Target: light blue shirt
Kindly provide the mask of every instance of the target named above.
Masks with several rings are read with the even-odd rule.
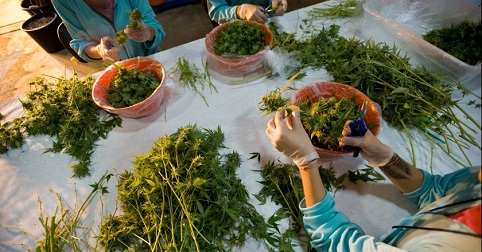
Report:
[[[236,13],[238,5],[245,4],[245,3],[250,4],[257,5],[263,8],[267,7],[273,2],[270,0],[254,0],[250,1],[244,0],[207,0],[207,6],[208,12],[210,19],[219,23],[225,23],[234,20],[238,19]],[[272,15],[272,13],[269,14]]]
[[[91,8],[82,0],[52,0],[52,3],[57,12],[62,19],[73,39],[70,43],[71,47],[79,54],[79,56],[90,62],[95,61],[84,54],[84,49],[90,45],[97,45],[102,37],[109,37],[115,40],[117,36],[116,31],[124,29],[130,22],[128,13],[137,8],[141,11],[143,18],[143,23],[153,28],[155,33],[154,41],[148,41],[140,43],[128,38],[124,44],[118,46],[121,60],[141,56],[146,56],[158,52],[158,48],[165,36],[164,30],[161,25],[157,20],[154,12],[147,0],[114,0],[114,22],[112,22]]]
[[[480,248],[480,238],[446,232],[429,231],[403,228],[394,228],[381,237],[378,242],[374,237],[365,234],[363,230],[356,224],[351,222],[347,216],[336,210],[334,198],[328,192],[324,199],[316,204],[307,208],[304,199],[299,205],[304,215],[303,219],[305,230],[311,238],[311,245],[319,251],[361,251],[365,252],[376,251],[472,251]],[[459,170],[444,176],[434,175],[424,171],[424,180],[420,188],[410,193],[403,195],[418,206],[421,211],[413,216],[402,220],[399,225],[421,227],[433,227],[441,223],[447,224],[447,229],[469,233],[474,233],[469,228],[441,214],[427,213],[427,209],[456,202],[462,202],[468,199],[476,199],[481,197],[480,183],[476,175],[481,167],[474,167]],[[480,204],[480,199],[474,202]],[[410,232],[418,232],[414,234]]]

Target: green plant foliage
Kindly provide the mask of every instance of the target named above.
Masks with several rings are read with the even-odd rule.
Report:
[[[160,81],[153,72],[148,71],[146,72],[142,72],[137,69],[130,69],[118,66],[114,64],[117,67],[118,71],[109,85],[107,92],[107,97],[112,106],[116,108],[122,108],[131,106],[140,102],[148,98],[156,89],[160,85]]]
[[[314,146],[324,149],[335,151],[341,151],[338,139],[342,137],[342,131],[347,120],[355,120],[359,115],[359,108],[354,102],[346,98],[337,99],[335,96],[326,98],[320,97],[318,101],[312,103],[308,101],[302,102],[300,105],[300,119]]]
[[[126,26],[128,27],[126,28],[132,29],[134,30],[139,28],[140,27],[140,23],[143,19],[142,14],[138,8],[134,9],[130,12],[128,12],[129,14],[130,24]],[[116,39],[116,45],[120,45],[124,44],[128,37],[125,33],[123,28],[120,30],[116,32],[118,37]]]
[[[216,55],[231,57],[253,55],[264,49],[266,34],[258,25],[244,21],[236,22],[230,23],[224,28],[220,30],[215,39],[213,46]]]
[[[249,202],[249,195],[245,187],[236,175],[236,171],[241,163],[240,155],[235,152],[221,154],[219,150],[223,148],[224,135],[220,128],[216,130],[201,129],[196,126],[185,126],[172,135],[159,138],[150,152],[137,156],[131,172],[127,171],[119,175],[118,192],[118,199],[123,211],[123,215],[109,216],[102,225],[99,238],[108,250],[131,251],[231,251],[235,246],[242,245],[249,236],[258,239],[267,239],[267,226],[263,218]]]
[[[309,16],[315,19],[328,18],[332,19],[341,18],[351,17],[359,11],[363,9],[356,7],[360,5],[358,0],[339,0],[337,1],[333,1],[337,3],[330,4],[325,7],[321,8],[313,8],[308,11],[308,16]]]
[[[480,44],[482,40],[482,21],[475,22],[470,20],[465,20],[457,25],[452,25],[451,27],[436,29],[430,31],[423,35],[423,38],[428,42],[470,65],[475,65],[481,62],[482,58],[482,48]]]
[[[339,35],[339,25],[332,25],[328,28],[321,28],[311,27],[310,20],[304,20],[307,30],[302,38],[297,39],[294,34],[284,33],[279,33],[274,24],[270,24],[275,37],[274,44],[288,51],[297,51],[297,59],[302,63],[299,70],[325,68],[332,77],[334,81],[350,85],[364,93],[372,100],[380,105],[382,110],[382,115],[388,125],[405,132],[411,140],[411,131],[417,131],[426,136],[428,141],[439,147],[457,162],[464,165],[458,158],[451,155],[450,148],[446,143],[450,142],[455,143],[464,154],[466,146],[470,145],[481,148],[471,133],[477,133],[476,129],[481,130],[480,123],[475,120],[459,106],[458,101],[451,99],[451,93],[457,88],[466,91],[461,83],[451,80],[443,73],[420,66],[412,66],[409,62],[409,58],[401,55],[397,48],[383,43],[376,43],[371,40],[364,41],[353,38],[348,39]],[[472,125],[465,123],[466,119],[461,120],[455,116],[457,109],[465,115]],[[446,141],[442,143],[427,134],[427,130],[439,135]],[[470,104],[480,108],[480,96]],[[455,127],[459,133],[457,137],[449,127]],[[470,164],[469,158],[465,154],[466,161]],[[413,146],[411,154],[415,157]]]
[[[185,87],[194,90],[196,94],[200,95],[205,103],[208,105],[207,100],[202,91],[208,86],[211,92],[213,90],[217,92],[217,90],[211,80],[209,71],[207,67],[207,62],[203,64],[203,72],[194,64],[189,62],[186,58],[180,57],[175,65],[170,72],[179,74],[179,81],[183,87]]]
[[[274,90],[262,97],[259,109],[261,111],[266,115],[277,111],[286,110],[288,109],[289,99],[290,98],[287,98],[283,97],[283,92],[280,88],[275,88]]]
[[[108,133],[115,127],[121,125],[122,120],[118,116],[110,114],[107,118],[101,120],[100,109],[94,102],[91,95],[95,79],[89,76],[81,79],[75,75],[72,79],[58,78],[51,82],[39,77],[34,81],[29,83],[32,91],[27,94],[27,98],[21,101],[25,114],[11,121],[3,123],[0,127],[0,153],[5,153],[11,148],[17,148],[22,146],[25,135],[35,136],[40,135],[47,135],[55,138],[52,148],[47,148],[46,152],[66,153],[74,158],[79,162],[69,167],[73,169],[74,177],[84,177],[90,175],[89,168],[96,141],[100,138],[106,138]]]
[[[68,251],[73,251],[77,252],[84,251],[87,247],[89,251],[100,251],[100,249],[95,246],[89,245],[88,240],[94,232],[91,225],[83,226],[82,219],[88,210],[91,203],[97,195],[100,197],[108,192],[107,187],[105,186],[113,175],[105,173],[98,182],[91,184],[92,190],[78,208],[72,210],[63,200],[60,194],[57,193],[58,203],[59,203],[53,216],[45,217],[40,202],[40,215],[39,220],[43,230],[43,237],[36,239],[36,252]]]

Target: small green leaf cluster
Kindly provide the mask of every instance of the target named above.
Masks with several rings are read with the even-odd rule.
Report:
[[[128,11],[129,15],[130,22],[131,23],[126,26],[130,29],[137,29],[140,27],[140,23],[143,19],[142,13],[141,13],[139,9],[135,8],[137,9],[133,9],[133,11],[129,12]],[[117,43],[115,44],[120,45],[124,44],[128,37],[125,33],[123,29],[116,31],[117,35],[116,42]]]
[[[128,107],[138,103],[148,98],[156,89],[160,84],[160,82],[154,73],[149,71],[142,72],[137,69],[130,69],[122,67],[117,67],[118,71],[109,85],[107,92],[107,98],[113,107],[120,108]]]
[[[23,129],[21,125],[21,119],[16,118],[11,121],[8,121],[4,123],[0,123],[0,154],[6,153],[10,149],[20,148],[23,144],[24,137],[23,134]],[[0,113],[0,122],[4,116]]]
[[[470,20],[465,20],[457,25],[453,25],[449,27],[431,30],[422,36],[428,42],[457,58],[471,65],[476,65],[482,61],[482,50],[480,43],[482,40],[482,21],[475,22]]]
[[[335,151],[341,151],[338,140],[342,135],[342,131],[347,120],[355,120],[359,115],[359,110],[357,105],[350,99],[344,98],[338,99],[333,96],[325,98],[321,97],[315,102],[305,101],[300,104],[300,119],[314,146],[324,149]]]
[[[132,12],[129,13],[130,23],[128,26],[129,29],[133,29],[134,30],[139,28],[140,26],[140,22],[141,22],[143,18],[142,14],[139,9],[135,8]]]
[[[289,98],[284,98],[282,95],[283,92],[278,88],[276,88],[266,95],[262,97],[260,104],[259,110],[263,112],[267,115],[268,114],[288,108],[287,107],[288,102],[289,104]]]
[[[240,56],[253,55],[262,50],[265,46],[266,33],[262,28],[255,24],[244,21],[239,21],[237,22],[228,23],[227,26],[221,29],[216,36],[213,46],[215,54],[222,56],[233,57]]]
[[[249,193],[236,174],[242,160],[237,152],[223,154],[219,151],[224,148],[224,135],[219,127],[215,130],[201,129],[194,125],[182,127],[170,136],[165,135],[157,140],[154,147],[148,153],[137,156],[131,172],[127,171],[119,175],[118,190],[118,199],[123,211],[121,215],[107,217],[100,229],[100,239],[108,251],[231,251],[234,246],[242,245],[248,237],[265,240],[267,226],[263,217],[258,214],[249,200]]]
[[[95,79],[89,76],[81,79],[75,75],[72,79],[58,78],[54,81],[50,82],[43,78],[39,78],[29,83],[32,91],[26,94],[28,99],[21,101],[24,111],[24,115],[1,125],[0,132],[1,154],[12,148],[17,148],[23,146],[23,136],[28,135],[32,136],[43,135],[55,137],[52,147],[47,149],[46,152],[65,153],[77,159],[78,163],[71,166],[75,177],[84,177],[90,174],[89,168],[96,141],[100,138],[106,138],[108,133],[115,127],[121,125],[120,117],[113,115],[101,121],[99,107],[93,102],[91,94]]]

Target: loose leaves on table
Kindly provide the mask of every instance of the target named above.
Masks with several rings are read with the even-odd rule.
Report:
[[[84,177],[90,175],[89,168],[96,141],[101,138],[106,138],[108,133],[115,127],[121,125],[122,119],[116,115],[110,114],[105,118],[101,117],[102,110],[93,102],[91,94],[95,79],[90,76],[81,79],[76,75],[71,78],[57,78],[53,81],[49,81],[45,78],[40,77],[29,83],[32,91],[27,93],[27,98],[21,101],[25,114],[11,121],[3,123],[0,127],[0,153],[5,153],[11,148],[21,147],[25,136],[47,135],[55,138],[51,148],[46,149],[46,152],[66,153],[76,159],[79,162],[69,167],[73,169],[74,177]]]

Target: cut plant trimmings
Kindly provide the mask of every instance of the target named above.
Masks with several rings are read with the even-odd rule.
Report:
[[[51,191],[57,196],[58,204],[53,215],[47,216],[43,208],[41,199],[39,198],[40,217],[38,219],[43,229],[40,238],[32,234],[30,229],[15,227],[8,227],[8,228],[21,230],[26,235],[35,239],[36,244],[35,249],[29,248],[24,244],[15,244],[24,247],[29,251],[43,252],[62,251],[70,251],[74,252],[87,251],[102,251],[99,242],[92,243],[90,239],[96,236],[94,223],[85,219],[86,214],[92,206],[95,198],[99,197],[100,204],[102,208],[100,212],[102,216],[104,204],[101,197],[109,192],[106,186],[113,174],[105,173],[96,183],[88,185],[93,189],[82,202],[79,198],[77,188],[75,191],[75,208],[71,208],[67,202],[62,197],[59,193]]]
[[[109,101],[114,108],[122,108],[131,106],[144,100],[150,96],[156,89],[160,85],[160,81],[153,72],[148,71],[146,72],[142,72],[137,69],[130,69],[125,67],[121,67],[114,63],[118,71],[112,80],[107,90],[107,97]]]
[[[216,130],[202,129],[194,125],[180,128],[173,135],[160,137],[148,153],[137,156],[131,171],[126,171],[119,175],[118,190],[118,200],[122,208],[123,215],[110,215],[100,227],[101,232],[98,238],[108,251],[124,250],[147,251],[230,251],[235,247],[243,244],[249,236],[259,240],[268,240],[267,225],[262,217],[249,202],[249,194],[236,173],[241,163],[240,155],[236,152],[221,154],[220,150],[224,148],[224,135],[219,126]]]
[[[54,82],[41,77],[29,83],[32,91],[27,93],[27,98],[21,101],[25,113],[19,117],[0,125],[0,153],[6,153],[9,149],[22,147],[25,136],[47,135],[54,138],[52,147],[48,148],[46,152],[66,153],[79,162],[68,167],[73,169],[74,177],[80,178],[90,175],[89,168],[96,141],[101,138],[106,138],[108,133],[115,127],[121,125],[122,120],[119,116],[107,113],[107,117],[101,118],[101,109],[93,102],[91,94],[95,79],[90,76],[80,79],[75,75],[71,78],[54,78]],[[0,118],[4,117],[0,113]]]
[[[357,11],[361,11],[361,8],[356,8],[362,3],[358,0],[340,0],[334,1],[335,3],[326,6],[322,8],[314,8],[308,11],[308,16],[317,19],[325,18],[332,19],[341,18],[345,18],[353,16]]]
[[[411,140],[417,132],[425,136],[431,146],[437,146],[451,158],[463,166],[472,164],[465,150],[470,146],[481,149],[474,135],[481,130],[480,123],[471,117],[462,107],[459,101],[451,99],[452,92],[457,88],[466,96],[471,96],[472,101],[468,104],[480,109],[480,97],[468,92],[459,81],[452,80],[445,74],[419,66],[412,66],[409,62],[409,58],[401,55],[397,48],[383,43],[376,43],[371,40],[364,41],[353,38],[348,39],[339,35],[339,25],[332,25],[328,28],[315,28],[310,20],[304,20],[305,30],[302,37],[298,39],[295,34],[279,33],[274,24],[270,24],[275,38],[273,46],[278,46],[290,52],[297,51],[296,57],[302,64],[299,70],[325,68],[332,77],[333,81],[350,85],[364,93],[372,100],[381,106],[383,117],[390,126],[407,134],[412,151],[413,164],[416,165],[415,149]],[[465,158],[465,162],[459,160],[459,156],[453,154],[451,143],[455,144]],[[444,141],[442,142],[433,137],[437,133]],[[458,118],[457,113],[463,114],[464,119]]]
[[[256,23],[245,21],[235,21],[227,24],[223,29],[219,30],[214,43],[213,46],[215,54],[225,57],[231,57],[236,58],[236,57],[253,55],[262,50],[265,46],[266,33]]]
[[[203,71],[197,67],[194,63],[190,63],[186,58],[180,57],[174,67],[170,71],[170,76],[176,76],[182,86],[186,88],[194,90],[196,94],[200,95],[203,100],[207,106],[209,106],[206,98],[203,93],[206,86],[212,91],[218,92],[216,88],[212,82],[209,70],[207,66],[207,62],[203,63]],[[200,88],[197,88],[199,84]]]

